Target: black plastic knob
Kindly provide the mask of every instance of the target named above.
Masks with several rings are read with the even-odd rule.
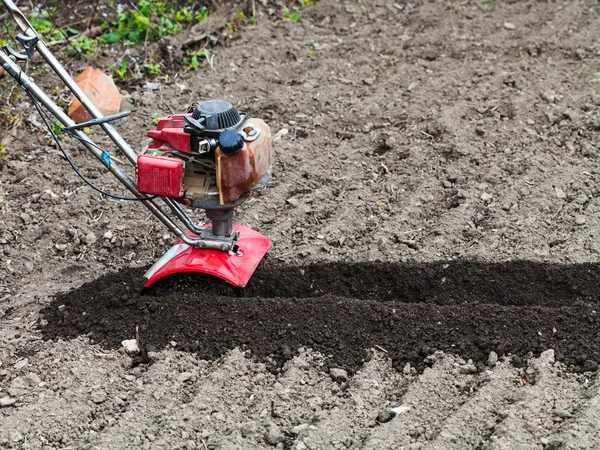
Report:
[[[229,155],[233,155],[239,152],[243,147],[245,142],[243,136],[239,132],[234,129],[229,129],[224,131],[219,135],[218,142],[219,147],[222,153]]]

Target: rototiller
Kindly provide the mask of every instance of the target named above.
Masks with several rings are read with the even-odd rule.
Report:
[[[25,54],[20,53],[7,44],[0,52],[0,62],[5,71],[20,85],[36,107],[64,156],[82,179],[93,188],[113,198],[142,202],[179,240],[146,273],[146,286],[167,275],[183,272],[200,272],[219,277],[234,285],[245,286],[270,245],[270,239],[247,227],[232,223],[234,208],[246,200],[250,191],[266,184],[270,177],[271,153],[271,134],[268,125],[260,119],[250,118],[236,110],[231,103],[223,100],[211,100],[193,106],[185,113],[171,115],[159,121],[156,129],[148,132],[149,141],[138,155],[109,122],[127,116],[129,112],[104,116],[52,54],[44,42],[12,0],[1,0],[23,32],[15,38],[24,46]],[[32,58],[36,49],[94,119],[78,125],[41,90],[17,63]],[[124,197],[102,191],[83,176],[63,148],[50,123],[57,119],[62,125],[62,129],[78,140],[132,193],[132,197]],[[137,170],[137,182],[130,178],[112,158],[108,152],[99,146],[82,130],[98,124]],[[211,224],[196,225],[182,206],[204,209]],[[47,109],[55,119],[49,117]]]

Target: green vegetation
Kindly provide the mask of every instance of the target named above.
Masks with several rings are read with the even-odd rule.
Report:
[[[206,60],[210,62],[211,55],[210,51],[206,50],[200,50],[196,51],[186,50],[186,56],[183,57],[184,67],[187,70],[197,70],[199,67],[199,62],[202,58],[206,58]]]
[[[120,65],[116,65],[116,64],[109,67],[109,68],[113,70],[113,71],[120,80],[124,80],[128,78],[129,71],[128,67],[127,58],[123,57]]]
[[[199,7],[190,2],[187,6],[177,7],[172,2],[155,0],[135,0],[135,2],[128,2],[126,7],[118,12],[115,19],[102,24],[102,34],[98,37],[90,37],[69,26],[56,27],[53,22],[53,17],[57,12],[58,8],[35,8],[28,18],[34,28],[48,41],[68,41],[66,48],[70,54],[83,57],[93,54],[103,46],[118,43],[128,46],[159,40],[166,35],[179,33],[184,25],[206,20],[209,16],[209,10],[204,6]],[[146,60],[138,66],[135,61],[124,58],[109,67],[120,81],[124,81],[133,78],[139,78],[143,72],[150,76],[164,75],[165,65],[161,60],[151,56],[150,61]],[[212,53],[205,48],[198,50],[187,49],[182,62],[185,70],[197,70],[202,60],[206,59],[212,66]],[[284,6],[282,12],[284,19],[296,22],[300,21],[302,8],[314,6],[316,0],[288,0],[288,6]],[[257,20],[255,10],[250,18],[241,10],[223,27],[231,34],[248,25],[255,25]],[[10,42],[16,33],[16,26],[10,19],[2,22],[4,30],[0,29],[0,44],[4,45]],[[313,58],[314,48],[310,47],[308,57]],[[128,62],[136,66],[130,69]]]
[[[160,75],[162,72],[160,63],[148,63],[143,66],[147,73],[149,75],[153,76]]]
[[[301,12],[302,8],[307,7],[311,7],[315,5],[315,0],[294,0],[289,7],[285,6],[282,8],[283,14],[283,19],[290,20],[295,22],[299,22],[301,18]]]
[[[181,31],[181,27],[178,23],[176,19],[177,12],[172,8],[168,7],[166,3],[153,0],[140,0],[134,9],[124,10],[118,13],[115,21],[103,24],[103,27],[108,31],[99,37],[102,43],[107,44],[122,42],[127,45],[134,45],[141,42],[158,40],[166,34],[175,34]],[[183,18],[187,17],[185,12],[179,15]]]
[[[85,36],[82,36],[70,41],[67,47],[72,53],[84,56],[93,54],[97,50],[98,46],[98,40],[96,39]]]
[[[300,8],[298,7],[292,7],[291,11],[288,7],[283,7],[283,15],[284,19],[289,20],[296,22],[300,22]]]

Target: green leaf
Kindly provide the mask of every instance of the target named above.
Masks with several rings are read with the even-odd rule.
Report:
[[[120,41],[123,37],[121,33],[117,31],[111,31],[111,32],[103,34],[103,35],[99,37],[103,44],[112,44]]]

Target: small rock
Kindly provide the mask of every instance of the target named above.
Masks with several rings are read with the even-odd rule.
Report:
[[[59,243],[55,244],[55,248],[59,251],[65,251],[67,247],[67,244],[57,244]]]
[[[503,27],[508,30],[515,30],[516,28],[516,27],[513,23],[506,21],[508,22],[504,22]]]
[[[542,99],[549,103],[555,103],[556,99],[556,95],[554,91],[544,91],[546,92],[542,92],[540,95]]]
[[[480,197],[482,201],[486,202],[492,200],[493,196],[492,194],[485,192],[483,193],[482,193]]]
[[[183,383],[188,381],[192,379],[192,373],[190,372],[182,372],[178,377],[178,381],[179,383]]]
[[[13,379],[12,380],[10,384],[10,388],[16,390],[21,390],[28,389],[30,385],[26,382],[24,377],[23,377],[18,376]]]
[[[586,222],[586,218],[583,216],[576,216],[575,221],[576,225],[580,226],[585,224]]]
[[[272,140],[274,142],[289,134],[289,130],[287,128],[283,128],[275,134]]]
[[[0,407],[6,407],[14,405],[16,403],[16,399],[15,398],[7,397],[3,397],[1,398],[0,399]]]
[[[487,364],[489,367],[493,368],[497,365],[498,361],[498,356],[496,352],[492,351],[490,353],[488,357]]]
[[[15,368],[16,370],[20,370],[27,366],[29,364],[28,359],[29,358],[25,358],[15,363],[14,369]]]
[[[549,349],[541,353],[539,359],[542,363],[550,364],[554,364],[555,360],[555,353],[553,349]]]
[[[337,368],[331,368],[330,371],[330,375],[333,380],[333,381],[340,382],[344,382],[348,380],[348,376],[347,371]]]
[[[103,391],[96,391],[91,394],[90,399],[96,404],[100,404],[106,401],[107,399],[107,394]]]
[[[31,220],[31,219],[30,215],[24,212],[20,214],[20,217],[25,224],[28,224]]]
[[[129,353],[134,354],[139,353],[139,347],[136,339],[130,339],[128,340],[123,340],[121,343],[125,350]]]
[[[391,407],[391,411],[396,415],[400,415],[403,414],[407,412],[411,409],[411,407],[407,405],[400,405],[400,406],[392,408]]]
[[[471,362],[464,365],[461,365],[459,369],[460,373],[465,374],[472,374],[477,373],[477,369],[475,365]]]
[[[573,416],[572,415],[569,411],[563,409],[559,409],[555,411],[555,416],[559,417],[563,419],[567,419]]]
[[[287,203],[295,207],[298,207],[300,203],[298,199],[293,197],[286,199],[286,203]]]
[[[161,83],[151,82],[146,82],[142,87],[143,89],[151,91],[158,90],[162,87]]]
[[[372,86],[375,82],[376,81],[375,77],[367,77],[362,80],[364,84],[368,86]]]
[[[111,230],[109,230],[103,235],[103,239],[110,240],[112,239],[114,235],[113,234]]]
[[[395,416],[394,412],[388,409],[383,409],[385,410],[380,410],[377,416],[377,421],[381,423],[385,423],[388,422],[394,418]]]
[[[38,375],[34,373],[28,373],[24,378],[25,382],[31,387],[34,387],[39,385],[42,381]]]
[[[403,370],[403,374],[408,375],[411,373],[411,367],[410,363],[408,363],[404,366]]]
[[[274,446],[281,442],[285,441],[285,437],[281,430],[275,427],[271,427],[265,434],[264,438],[266,443],[270,445]]]
[[[566,194],[561,188],[555,187],[555,191],[556,197],[560,199],[564,199],[566,198]]]
[[[296,435],[301,433],[302,431],[306,430],[309,426],[309,424],[308,423],[304,423],[294,427],[291,429],[291,433],[296,434]]]
[[[95,243],[97,238],[93,232],[89,232],[85,237],[85,241],[86,245],[90,246],[94,244]]]

